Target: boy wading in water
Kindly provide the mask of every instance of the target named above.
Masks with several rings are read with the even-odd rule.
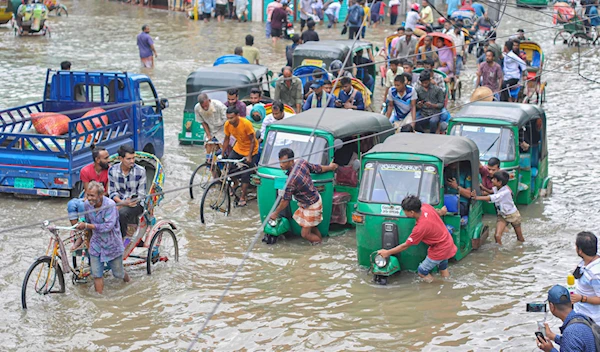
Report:
[[[509,178],[508,172],[500,170],[494,173],[491,180],[494,193],[487,196],[477,196],[473,190],[471,198],[476,200],[492,202],[494,203],[498,213],[495,237],[496,242],[500,245],[502,245],[502,235],[507,225],[511,224],[514,229],[517,236],[517,240],[521,242],[525,242],[521,228],[521,216],[513,201],[511,189],[507,185]]]

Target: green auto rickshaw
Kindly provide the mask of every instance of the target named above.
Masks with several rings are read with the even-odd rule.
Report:
[[[182,129],[178,136],[180,144],[197,144],[202,145],[204,142],[204,131],[201,123],[197,122],[195,118],[194,108],[198,101],[197,98],[200,93],[206,92],[209,97],[223,102],[227,102],[227,90],[231,88],[237,88],[239,92],[239,99],[243,100],[249,97],[250,91],[254,87],[262,88],[264,97],[270,97],[269,79],[272,75],[268,68],[260,65],[248,64],[224,64],[224,65],[205,67],[199,69],[193,72],[188,76],[186,84],[186,94],[187,92],[182,125]]]
[[[548,174],[548,151],[546,125],[546,116],[544,110],[538,105],[500,102],[476,102],[465,106],[450,119],[448,129],[448,134],[467,137],[473,140],[478,146],[480,153],[479,158],[482,164],[486,164],[491,157],[499,158],[501,168],[509,173],[510,179],[508,184],[512,191],[516,204],[528,205],[535,201],[539,196],[549,196],[552,191],[552,181]],[[486,203],[483,210],[487,213],[494,214],[495,210],[493,204]]]
[[[367,41],[361,40],[356,41],[353,46],[353,40],[325,40],[323,41],[311,41],[297,46],[293,54],[293,68],[309,65],[316,66],[329,70],[330,64],[336,60],[340,60],[343,64],[352,47],[352,52],[346,64],[346,67],[351,67],[354,61],[355,54],[362,49],[364,57],[370,59],[367,52],[369,48],[374,56],[377,50],[374,48],[373,44]],[[376,80],[377,69],[375,64],[366,67],[368,73]]]
[[[447,213],[442,219],[451,235],[458,250],[453,258],[458,261],[465,257],[471,250],[479,248],[488,235],[488,229],[482,222],[483,211],[481,202],[466,200],[465,214],[461,215],[460,197],[445,184],[446,180],[452,177],[470,181],[472,189],[479,189],[478,174],[479,152],[475,143],[468,138],[431,134],[400,133],[390,137],[383,143],[376,146],[363,156],[361,166],[362,176],[356,210],[353,214],[353,220],[356,226],[358,265],[371,267],[376,283],[386,284],[389,276],[401,270],[416,272],[419,264],[426,258],[428,246],[423,243],[413,246],[401,253],[386,259],[375,254],[378,249],[390,249],[405,242],[410,235],[415,223],[414,219],[405,216],[401,206],[402,200],[409,195],[417,195],[423,203],[427,203],[438,209],[446,207]]]
[[[393,133],[393,127],[385,116],[370,112],[328,108],[328,109],[315,108],[271,124],[267,129],[263,150],[256,175],[253,180],[257,187],[258,205],[262,221],[269,215],[279,191],[283,193],[287,177],[279,165],[278,152],[283,148],[290,148],[295,152],[297,157],[307,156],[302,158],[314,164],[328,165],[332,160],[339,165],[338,171],[311,175],[316,187],[320,192],[323,204],[323,220],[318,227],[322,235],[328,236],[330,232],[330,224],[353,225],[352,212],[356,203],[360,178],[359,164],[363,154]],[[297,202],[292,200],[289,209],[275,222],[270,221],[265,227],[265,242],[269,244],[275,243],[279,235],[289,232],[299,236],[302,228],[292,219],[292,215],[297,209]],[[313,137],[309,136],[318,122],[317,128]]]

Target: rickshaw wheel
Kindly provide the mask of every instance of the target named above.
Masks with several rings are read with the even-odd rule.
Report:
[[[146,261],[147,269],[147,274],[150,275],[152,270],[152,266],[160,262],[167,262],[173,260],[174,262],[178,262],[179,256],[177,239],[173,231],[169,228],[162,228],[153,236],[149,247]]]
[[[560,30],[556,35],[554,39],[553,44],[556,45],[558,40],[559,41],[563,43],[561,44],[568,44],[568,42],[570,38],[570,33],[564,30]]]
[[[23,309],[27,309],[27,294],[29,290],[30,304],[33,299],[45,296],[50,293],[65,293],[65,287],[63,272],[58,262],[54,262],[54,268],[50,268],[51,258],[49,257],[43,257],[38,259],[31,265],[26,274],[22,286],[21,302]]]
[[[213,222],[217,217],[226,216],[230,213],[231,205],[230,191],[231,187],[227,180],[223,186],[224,181],[219,180],[215,180],[207,187],[203,194],[200,206],[200,218],[202,223],[205,224],[209,220]]]
[[[211,171],[210,169],[211,167],[209,163],[205,162],[196,168],[191,177],[189,183],[189,187],[190,185],[189,191],[191,199],[194,199],[194,190],[193,192],[194,187],[192,187],[195,183],[199,184],[200,189],[205,189],[209,183],[212,177]]]

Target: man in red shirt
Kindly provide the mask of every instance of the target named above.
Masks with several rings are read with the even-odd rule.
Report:
[[[457,250],[452,238],[440,216],[446,213],[444,208],[438,210],[427,204],[422,204],[419,198],[415,196],[408,196],[403,200],[401,205],[407,217],[416,219],[416,223],[411,234],[408,238],[405,243],[388,250],[382,249],[377,252],[386,258],[392,255],[398,254],[412,246],[423,242],[429,246],[427,256],[423,262],[421,262],[418,268],[418,275],[426,281],[430,282],[434,279],[429,272],[438,266],[441,276],[446,278],[450,276],[448,269],[448,260],[454,256]]]
[[[82,168],[80,172],[80,179],[83,184],[83,190],[86,190],[90,181],[96,181],[103,184],[106,191],[108,188],[108,180],[109,154],[105,148],[92,145],[91,148],[93,160],[93,163],[87,165]],[[83,198],[75,198],[69,201],[67,207],[69,219],[72,225],[77,224],[80,214],[84,213],[84,206],[85,197]]]

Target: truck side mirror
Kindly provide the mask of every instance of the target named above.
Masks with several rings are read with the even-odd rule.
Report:
[[[169,104],[168,99],[164,98],[163,98],[161,99],[160,100],[160,106],[161,110],[163,110],[169,107]]]

